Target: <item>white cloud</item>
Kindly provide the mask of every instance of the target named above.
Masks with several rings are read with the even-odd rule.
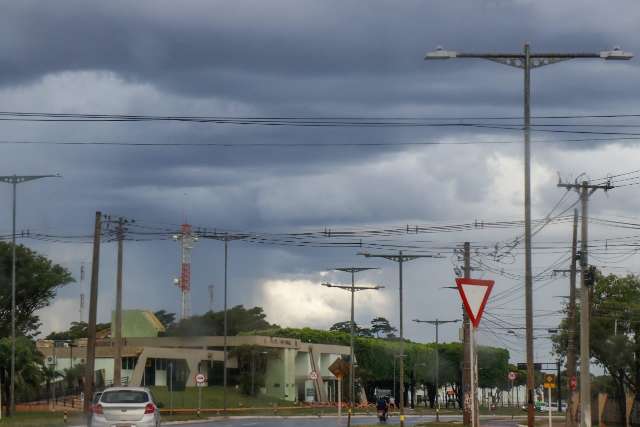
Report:
[[[37,312],[37,314],[40,318],[42,325],[40,329],[42,338],[43,337],[54,331],[62,331],[68,329],[70,323],[79,320],[79,299],[63,298],[57,298],[51,305]]]
[[[337,322],[349,319],[349,293],[340,290],[322,287],[321,282],[304,279],[270,279],[263,282],[260,287],[262,304],[268,316],[268,321],[284,327],[302,327],[306,326],[326,328]],[[389,300],[385,298],[383,292],[359,292],[356,297],[356,323],[366,323],[372,318],[378,316],[387,316]]]

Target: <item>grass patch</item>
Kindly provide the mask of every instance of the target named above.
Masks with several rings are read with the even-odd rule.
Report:
[[[171,405],[171,399],[173,399],[173,408],[178,409],[185,408],[190,409],[198,407],[198,388],[186,388],[185,391],[173,391],[173,398],[167,387],[151,387],[152,394],[163,409],[169,409]],[[263,395],[253,397],[242,394],[231,388],[227,388],[227,406],[229,409],[234,408],[264,408],[273,407],[274,403],[280,406],[294,406],[295,403]],[[202,387],[202,408],[223,408],[223,387],[215,386],[217,387]]]
[[[0,422],[0,426],[40,427],[59,427],[71,424],[84,424],[84,419],[82,415],[77,413],[70,414],[68,420],[69,420],[67,424],[64,423],[63,412],[38,412],[18,413],[11,417],[3,417]]]

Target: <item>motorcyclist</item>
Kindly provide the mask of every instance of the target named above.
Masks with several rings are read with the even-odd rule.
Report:
[[[388,413],[389,405],[387,399],[382,396],[378,398],[377,402],[376,407],[379,413],[382,412],[382,416],[381,418],[385,420],[388,418]]]

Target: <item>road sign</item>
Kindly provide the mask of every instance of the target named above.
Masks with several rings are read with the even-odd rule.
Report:
[[[556,382],[555,384],[556,378],[554,374],[545,374],[544,377],[544,388],[550,388],[548,389],[555,388],[556,386]]]
[[[314,381],[318,379],[318,375],[316,371],[311,371],[310,375],[309,373],[309,378]]]
[[[577,380],[576,376],[572,376],[570,380],[570,386],[571,390],[576,390],[577,386]]]
[[[477,328],[479,324],[485,307],[494,284],[494,280],[486,280],[463,278],[456,278],[456,284],[464,304],[465,309],[474,327]]]
[[[199,385],[203,385],[206,381],[206,378],[204,374],[197,374],[195,377],[196,385],[201,386]]]
[[[341,358],[337,358],[328,368],[328,369],[337,379],[341,379],[349,375],[350,364]]]
[[[511,371],[508,375],[508,379],[511,381],[515,381],[517,377],[517,376],[516,372]]]
[[[527,370],[527,363],[517,363],[517,366],[518,370]],[[540,363],[534,363],[534,370],[536,371],[540,371],[542,368],[542,364]]]

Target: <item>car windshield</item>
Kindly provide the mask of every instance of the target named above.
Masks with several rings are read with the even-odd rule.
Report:
[[[149,398],[147,393],[143,391],[127,390],[118,390],[116,391],[108,391],[104,392],[101,398],[101,403],[143,403],[148,402]]]

